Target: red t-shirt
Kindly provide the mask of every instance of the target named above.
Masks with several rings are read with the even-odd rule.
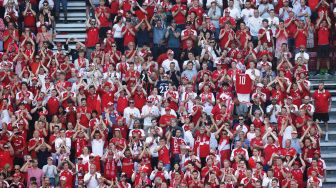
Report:
[[[306,46],[307,42],[307,32],[304,30],[298,30],[298,33],[296,37],[295,38],[295,47],[298,48],[302,45],[305,46]]]
[[[252,81],[249,75],[247,74],[237,74],[236,77],[236,92],[240,94],[250,94],[252,90]]]
[[[329,101],[331,97],[331,96],[330,92],[325,90],[321,92],[317,90],[318,91],[315,91],[313,95],[313,99],[315,100],[315,111],[318,113],[328,113],[329,111]]]
[[[60,106],[60,102],[57,97],[50,97],[47,103],[48,114],[50,115],[54,115],[57,114],[59,106]]]
[[[267,144],[264,149],[265,162],[268,162],[271,158],[272,154],[276,152],[278,149],[278,147],[274,144],[271,145]]]
[[[101,6],[97,7],[95,11],[97,13],[95,14],[101,13],[99,17],[98,18],[100,22],[100,26],[103,27],[107,27],[109,26],[109,22],[108,18],[105,14],[109,13],[110,11],[111,10],[107,7],[99,7]]]
[[[188,12],[188,14],[191,14],[191,12],[196,12],[194,13],[198,16],[197,17],[201,18],[203,15],[204,11],[202,7],[198,6],[199,7],[191,7]]]
[[[27,27],[35,27],[36,25],[36,19],[32,12],[31,11],[27,11],[26,16],[24,16],[24,26]]]
[[[60,173],[60,177],[64,176],[65,178],[66,176],[66,184],[65,182],[66,187],[72,187],[73,185],[73,175],[72,171],[68,170],[62,170]]]
[[[110,9],[110,13],[113,14],[117,14],[119,9],[119,1],[118,0],[114,0],[111,2]]]
[[[99,42],[99,28],[95,27],[89,27],[91,28],[87,28],[86,33],[88,34],[86,35],[91,37],[88,37],[87,38],[86,43],[86,47],[94,47],[96,44],[97,43]]]
[[[167,147],[165,146],[161,148],[158,152],[158,157],[159,161],[162,161],[164,165],[165,164],[170,164],[170,157],[169,155],[170,153]]]
[[[186,5],[177,5],[177,4],[173,6],[171,10],[173,12],[175,12],[179,9],[181,9],[181,11],[174,16],[174,21],[175,19],[176,24],[185,24],[186,18],[186,16],[181,13],[182,10],[186,11],[187,11],[187,9]]]
[[[325,27],[320,27],[318,30],[318,45],[328,45],[329,43],[329,37],[330,33],[329,28]]]

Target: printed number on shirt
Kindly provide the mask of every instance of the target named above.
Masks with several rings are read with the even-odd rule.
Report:
[[[160,93],[163,93],[168,90],[168,86],[166,84],[165,86],[161,86],[159,87],[160,91]]]
[[[246,81],[246,76],[239,76],[239,84],[244,85],[245,85]]]

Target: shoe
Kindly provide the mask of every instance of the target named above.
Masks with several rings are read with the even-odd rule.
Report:
[[[328,70],[328,74],[331,76],[335,75],[334,74],[331,70]]]
[[[325,132],[325,142],[328,142],[329,141],[328,136],[328,132]]]

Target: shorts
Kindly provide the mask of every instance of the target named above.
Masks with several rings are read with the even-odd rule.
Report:
[[[328,45],[319,45],[318,48],[318,57],[323,58],[329,58],[330,50],[329,48],[331,47]]]
[[[237,93],[237,97],[239,101],[239,102],[244,103],[245,103],[249,104],[251,99],[250,98],[250,94],[241,94]]]
[[[318,119],[319,121],[328,122],[329,120],[329,113],[314,113],[313,118],[314,121]]]

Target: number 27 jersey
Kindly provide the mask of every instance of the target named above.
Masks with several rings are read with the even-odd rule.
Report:
[[[249,75],[247,74],[237,74],[236,77],[236,90],[237,94],[250,94],[252,90],[252,81]]]

